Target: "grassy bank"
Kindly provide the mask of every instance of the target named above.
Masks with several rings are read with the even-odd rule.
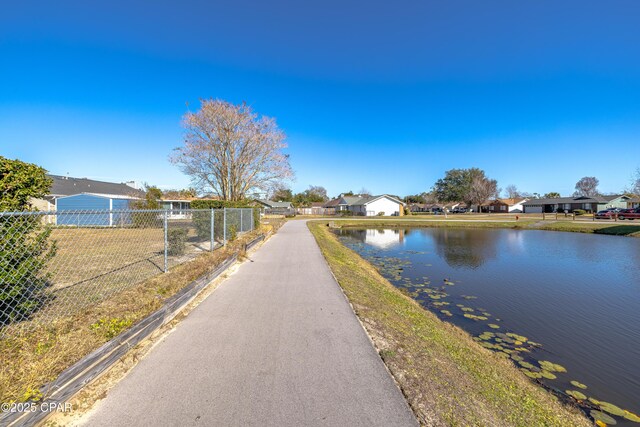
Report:
[[[40,398],[39,387],[53,380],[64,370],[102,345],[161,307],[167,299],[194,280],[213,270],[231,255],[240,252],[243,244],[248,242],[261,233],[279,227],[279,222],[245,234],[225,247],[212,252],[206,252],[189,261],[170,269],[168,273],[158,275],[137,285],[118,293],[75,314],[57,318],[54,322],[39,323],[34,320],[32,325],[22,325],[10,326],[3,330],[4,335],[0,341],[0,402],[18,402]]]
[[[328,229],[325,222],[309,222],[310,228],[331,268],[390,370],[398,382],[411,406],[422,424],[437,426],[588,426],[593,425],[575,409],[563,405],[552,395],[534,384],[508,361],[481,347],[464,331],[442,321],[398,290],[379,274],[377,270],[354,252],[342,245]]]
[[[640,237],[640,225],[619,222],[609,223],[603,223],[584,221],[557,221],[553,220],[541,221],[526,219],[517,221],[480,219],[476,220],[426,220],[422,218],[401,219],[397,218],[374,218],[370,219],[337,219],[333,220],[336,226],[347,227],[395,228],[404,227],[472,228],[500,228],[523,229],[533,229],[555,231],[573,232]]]

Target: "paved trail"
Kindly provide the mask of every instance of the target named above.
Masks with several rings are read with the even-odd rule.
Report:
[[[133,369],[82,421],[89,426],[306,426],[416,426],[417,422],[337,285],[313,237],[303,221],[290,221],[243,265],[184,320]]]

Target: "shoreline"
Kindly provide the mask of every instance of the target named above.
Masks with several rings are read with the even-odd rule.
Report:
[[[376,347],[381,357],[400,386],[409,404],[423,425],[511,425],[586,426],[593,425],[578,408],[562,403],[558,398],[530,380],[511,363],[477,344],[468,333],[453,325],[445,322],[404,294],[378,273],[376,268],[350,249],[341,244],[327,226],[328,221],[311,221],[308,225],[337,280]]]

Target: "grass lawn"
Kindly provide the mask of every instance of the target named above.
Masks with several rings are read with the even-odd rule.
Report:
[[[224,248],[211,252],[202,252],[191,260],[172,267],[167,274],[159,274],[161,270],[154,266],[152,274],[146,277],[133,275],[134,271],[125,269],[108,280],[121,280],[129,284],[123,288],[113,285],[107,299],[104,293],[88,294],[96,299],[90,304],[68,313],[61,311],[60,301],[52,301],[52,307],[36,314],[32,320],[4,328],[0,344],[0,402],[25,401],[32,398],[40,398],[38,388],[57,377],[62,371],[162,306],[165,300],[194,280],[213,270],[232,254],[240,251],[243,244],[260,234],[274,228],[278,223],[244,234]],[[94,277],[104,270],[110,271],[118,268],[118,263],[135,261],[157,253],[162,247],[162,237],[157,244],[157,230],[149,229],[128,230],[100,229],[71,229],[54,231],[53,238],[59,240],[58,257],[70,260],[67,264],[59,264],[53,275],[71,276],[73,281]],[[61,289],[70,293],[76,286]],[[63,234],[73,233],[72,238]],[[112,233],[105,238],[104,232]],[[64,301],[74,302],[65,297]]]
[[[409,403],[423,425],[442,426],[589,426],[594,425],[575,408],[563,404],[555,396],[536,385],[509,362],[479,345],[464,331],[440,320],[409,297],[403,294],[379,274],[377,270],[353,251],[343,246],[329,230],[326,221],[313,221],[309,226],[333,272],[388,367],[398,382]]]

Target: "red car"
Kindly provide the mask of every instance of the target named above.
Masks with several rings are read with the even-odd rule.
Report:
[[[618,215],[618,219],[623,220],[627,219],[629,220],[640,219],[640,207],[638,208],[626,209],[619,212]]]
[[[616,212],[612,210],[604,210],[596,213],[595,216],[596,219],[614,219]]]

